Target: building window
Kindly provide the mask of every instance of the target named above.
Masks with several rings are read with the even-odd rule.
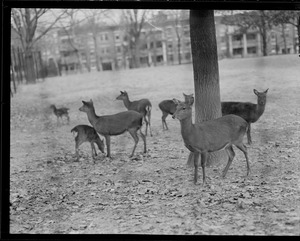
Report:
[[[240,34],[238,35],[233,35],[232,38],[233,41],[241,41],[242,39],[242,35]]]
[[[185,37],[189,37],[190,35],[190,30],[188,26],[184,26],[183,31],[183,33]]]
[[[141,50],[146,50],[147,48],[147,43],[145,43],[141,46]]]
[[[191,58],[191,52],[190,54],[189,52],[185,54],[185,56],[186,60],[190,60]]]
[[[172,27],[168,27],[166,30],[166,37],[168,38],[172,38]]]
[[[185,43],[186,47],[188,47],[189,49],[190,45],[190,41],[189,41]]]
[[[115,40],[119,40],[120,39],[120,35],[119,34],[115,34]]]
[[[156,43],[156,47],[159,48],[163,47],[162,46],[162,42],[161,41],[157,41]]]
[[[173,59],[173,55],[168,55],[168,60],[172,62],[173,62],[174,58]]]
[[[160,55],[156,57],[156,60],[159,64],[159,62],[163,62],[163,57],[164,56]]]
[[[257,52],[256,47],[248,47],[247,50],[248,54],[256,54],[256,50]]]
[[[117,46],[116,49],[117,47],[117,53],[120,53],[121,51],[121,46]]]
[[[234,48],[233,51],[233,55],[242,55],[243,49],[241,48]]]
[[[251,34],[247,34],[247,40],[256,40],[256,34],[252,33]]]

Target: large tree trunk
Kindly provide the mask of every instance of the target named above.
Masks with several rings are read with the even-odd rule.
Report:
[[[267,56],[268,55],[267,46],[267,30],[265,16],[264,10],[260,10],[261,14],[260,19],[261,17],[261,32],[260,30],[261,34],[263,43],[263,56]]]
[[[190,24],[191,46],[193,62],[194,81],[195,93],[195,123],[198,124],[202,122],[221,117],[221,111],[220,94],[219,79],[218,62],[217,47],[214,18],[214,10],[190,10]],[[211,153],[210,157],[208,160],[208,164],[214,163],[222,158],[225,154],[224,150],[219,152]],[[191,153],[189,158],[193,157]]]

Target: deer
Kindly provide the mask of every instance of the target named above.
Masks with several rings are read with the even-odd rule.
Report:
[[[72,127],[71,134],[72,132],[75,136],[75,148],[77,159],[78,162],[79,160],[79,149],[80,145],[86,142],[89,142],[91,146],[92,154],[92,156],[95,164],[95,156],[97,156],[97,152],[95,148],[94,143],[96,143],[99,149],[103,154],[104,152],[104,145],[103,140],[101,140],[99,136],[93,127],[86,125],[78,125],[73,128]]]
[[[141,136],[144,143],[144,153],[146,153],[146,138],[144,134],[143,134],[141,130],[143,119],[143,115],[135,111],[131,110],[111,115],[98,116],[96,115],[94,105],[92,99],[89,101],[82,101],[83,105],[79,110],[86,113],[89,121],[95,130],[101,135],[103,135],[106,141],[107,151],[107,157],[111,158],[110,149],[110,140],[111,136],[115,136],[120,135],[127,131],[128,131],[134,140],[135,143],[130,157],[133,157],[136,148],[139,140],[137,133],[138,131]]]
[[[224,149],[226,150],[228,157],[228,162],[222,174],[224,179],[230,166],[235,156],[235,153],[233,149],[233,145],[243,152],[246,160],[247,168],[247,176],[249,175],[250,169],[248,155],[246,146],[243,143],[243,139],[248,127],[248,123],[241,117],[234,115],[228,115],[215,119],[203,122],[196,125],[192,123],[192,106],[188,103],[182,102],[176,99],[173,99],[177,105],[176,110],[172,117],[173,119],[177,118],[180,122],[181,128],[181,134],[186,148],[194,154],[194,183],[197,183],[199,161],[198,163],[199,156],[201,156],[201,164],[203,176],[203,187],[206,183],[205,166],[207,161],[208,153]]]
[[[259,92],[255,89],[253,89],[254,94],[257,95],[257,104],[255,104],[248,102],[221,102],[222,112],[222,116],[230,114],[238,115],[247,121],[249,125],[248,128],[247,135],[248,145],[252,144],[251,133],[251,123],[255,123],[261,117],[264,112],[266,103],[266,99],[268,90],[261,92]]]
[[[172,115],[175,113],[176,109],[176,105],[173,100],[164,100],[160,102],[158,106],[162,112],[162,124],[163,130],[168,130],[168,125],[167,127],[166,119],[169,114]],[[187,102],[189,101],[191,105],[194,103],[194,99],[193,94],[187,95],[183,93],[184,99],[185,97],[185,102]]]
[[[147,131],[149,126],[150,134],[152,137],[151,125],[150,121],[151,117],[151,111],[152,107],[151,102],[147,99],[143,99],[131,102],[129,99],[128,93],[125,91],[120,91],[121,94],[117,97],[116,96],[116,100],[122,100],[126,108],[129,110],[137,111],[143,115],[143,118],[146,124],[146,129],[145,134],[147,137]]]
[[[60,117],[62,121],[63,120],[62,118],[64,115],[67,119],[69,125],[70,118],[69,117],[69,113],[68,115],[69,108],[64,107],[60,108],[56,108],[56,107],[53,103],[51,106],[50,104],[50,108],[54,111],[53,112],[57,118],[57,125],[59,121],[59,119]]]

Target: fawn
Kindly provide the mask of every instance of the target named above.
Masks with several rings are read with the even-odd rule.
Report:
[[[132,152],[131,157],[133,156],[137,145],[139,140],[137,133],[138,129],[139,131],[144,143],[144,153],[146,153],[146,137],[141,131],[143,116],[139,113],[133,110],[122,112],[112,115],[98,116],[96,115],[92,99],[89,101],[82,101],[83,105],[79,110],[86,113],[89,121],[97,132],[105,137],[107,148],[107,157],[110,157],[110,136],[118,135],[122,134],[127,130],[133,138],[135,142]]]
[[[120,91],[121,94],[115,99],[118,100],[123,100],[123,102],[125,106],[128,110],[133,110],[138,112],[141,113],[146,124],[146,129],[145,133],[147,137],[147,133],[148,127],[149,125],[150,134],[152,137],[151,125],[150,121],[151,115],[151,111],[152,107],[151,102],[147,99],[143,99],[131,102],[129,99],[128,93],[125,91]]]
[[[255,88],[254,90],[254,94],[257,95],[257,104],[255,104],[248,102],[221,102],[222,110],[222,116],[230,114],[238,115],[247,121],[249,125],[247,133],[248,144],[252,144],[251,135],[251,123],[255,123],[260,117],[264,112],[266,103],[266,98],[268,90],[267,88],[267,90],[263,92],[258,92]]]
[[[234,145],[244,153],[247,165],[247,175],[249,175],[250,171],[247,149],[242,141],[248,127],[248,123],[241,117],[234,115],[229,115],[209,121],[206,121],[196,125],[192,123],[192,109],[189,103],[180,102],[179,100],[174,99],[174,101],[177,105],[175,113],[173,114],[173,118],[177,118],[180,122],[181,126],[181,132],[185,146],[189,150],[194,153],[194,165],[195,169],[194,176],[194,182],[196,185],[198,173],[198,159],[201,154],[201,164],[203,175],[203,185],[205,185],[205,166],[208,154],[208,153],[220,150],[225,148],[228,155],[228,162],[223,172],[223,176],[224,178],[234,158],[235,154],[232,146]]]
[[[53,108],[53,113],[56,115],[57,119],[57,123],[59,122],[59,118],[61,118],[61,121],[63,116],[65,116],[67,118],[68,124],[70,120],[68,112],[69,110],[69,108],[64,107],[60,108],[56,108],[56,107],[53,103],[50,107],[52,110]]]
[[[79,161],[79,152],[78,150],[80,145],[84,143],[85,142],[90,142],[91,146],[92,154],[94,160],[96,155],[97,157],[97,153],[95,148],[94,143],[96,143],[99,149],[103,154],[104,152],[104,144],[93,127],[86,125],[77,125],[70,131],[74,134],[76,134],[75,141],[75,149],[77,157],[77,161]],[[95,164],[95,159],[94,162]]]
[[[175,113],[176,109],[176,105],[173,100],[164,100],[158,104],[159,107],[162,112],[162,124],[163,130],[164,130],[166,126],[166,130],[168,130],[168,125],[167,127],[166,119],[169,114],[172,115]],[[183,93],[184,99],[185,97],[185,102],[189,102],[192,105],[194,103],[194,99],[193,94],[187,95]]]

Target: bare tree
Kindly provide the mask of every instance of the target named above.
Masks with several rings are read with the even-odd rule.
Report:
[[[77,41],[76,34],[76,27],[78,26],[79,22],[76,17],[76,15],[79,11],[79,9],[68,9],[68,11],[66,11],[67,24],[60,22],[61,29],[62,29],[65,34],[66,34],[68,43],[68,47],[72,47],[71,48],[77,59],[77,64],[75,64],[75,70],[78,67],[80,72],[82,72],[82,64],[80,55],[80,51],[76,39]]]
[[[11,12],[11,26],[17,34],[21,43],[22,48],[25,56],[25,64],[26,66],[25,71],[26,83],[35,83],[36,81],[35,68],[34,63],[33,52],[36,42],[42,38],[47,32],[51,30],[56,23],[63,17],[65,16],[66,10],[62,10],[52,21],[45,26],[43,31],[37,33],[37,29],[40,27],[39,22],[42,16],[52,11],[51,9],[41,8],[14,8]]]
[[[287,52],[286,49],[286,38],[284,29],[286,24],[290,24],[296,27],[297,28],[298,36],[298,43],[300,43],[300,11],[281,11],[277,10],[279,11],[270,11],[270,14],[272,14],[273,22],[275,26],[280,25],[281,25],[282,33],[284,41],[285,47],[285,53]],[[294,42],[294,50],[296,53],[296,48],[297,48],[295,39]]]
[[[236,13],[233,11],[229,14],[224,15],[222,19],[222,23],[228,25],[234,25],[239,27],[239,32],[242,33],[246,33],[248,29],[254,28],[258,29],[259,32],[262,38],[262,45],[263,55],[266,56],[268,55],[267,44],[268,32],[272,27],[273,16],[271,14],[270,16],[270,11],[262,10],[255,10],[251,11],[246,11],[242,13]]]
[[[97,38],[98,32],[98,24],[100,19],[103,18],[108,18],[109,10],[105,9],[91,9],[89,10],[85,10],[81,11],[83,12],[87,19],[87,21],[91,30],[94,46],[95,51],[96,65],[97,71],[101,71],[100,55],[99,51]],[[102,24],[106,24],[104,23],[102,22]]]
[[[125,22],[126,29],[125,40],[126,44],[128,47],[129,54],[132,60],[132,67],[137,68],[140,66],[140,58],[139,54],[140,42],[140,36],[144,25],[148,10],[132,9],[125,9],[127,10],[123,10],[123,18]]]

